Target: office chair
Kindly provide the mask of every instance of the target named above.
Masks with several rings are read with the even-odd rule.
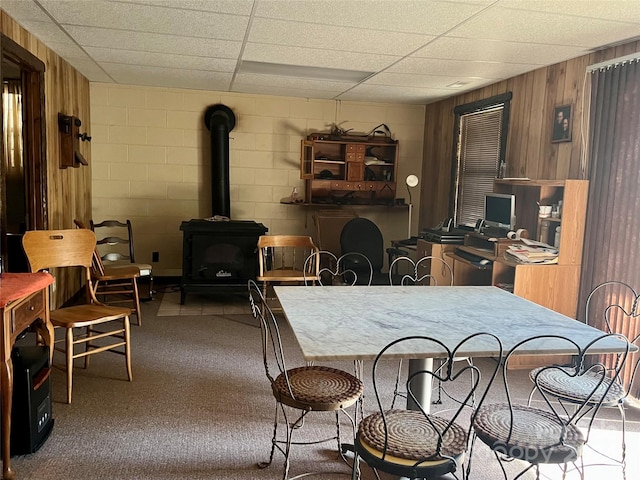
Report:
[[[340,240],[341,254],[352,253],[358,253],[363,255],[369,260],[373,273],[371,285],[389,285],[388,274],[383,272],[385,248],[382,233],[375,223],[368,219],[361,217],[353,219],[346,223],[340,235]],[[368,276],[358,274],[369,267],[367,263],[354,257],[345,261],[345,267],[350,269],[357,273],[360,282],[360,278],[364,279]],[[407,255],[407,252],[396,248],[388,248],[385,252],[389,255],[390,259],[396,256]]]

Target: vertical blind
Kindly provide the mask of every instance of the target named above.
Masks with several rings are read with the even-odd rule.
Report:
[[[484,198],[485,194],[493,191],[493,182],[499,173],[502,132],[503,109],[504,104],[490,109],[466,114],[460,116],[458,147],[458,166],[456,216],[456,223],[461,224],[474,224],[479,219],[484,218]]]
[[[640,137],[638,130],[640,123],[640,63],[637,59],[613,64],[592,71],[589,128],[589,173],[590,181],[580,291],[580,305],[584,305],[589,292],[597,285],[607,281],[622,281],[640,290],[640,192]],[[614,321],[623,329],[623,333],[631,339],[640,333],[640,318],[627,316]],[[633,362],[639,358],[637,352],[627,360],[627,368],[624,372],[624,380],[627,387],[632,382]],[[622,298],[614,290],[607,300],[626,305],[630,312],[634,298]],[[640,376],[636,375],[634,384],[630,386],[630,391],[637,399],[640,395]]]

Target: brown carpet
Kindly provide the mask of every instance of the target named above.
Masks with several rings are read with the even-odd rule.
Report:
[[[74,375],[73,405],[65,405],[65,383],[63,373],[55,369],[52,375],[55,426],[50,437],[37,453],[11,459],[19,480],[80,480],[281,479],[283,458],[277,451],[273,464],[262,471],[255,464],[268,458],[274,410],[274,403],[262,365],[259,329],[240,321],[231,313],[156,316],[162,302],[160,293],[152,302],[143,303],[143,327],[132,326],[134,381],[127,383],[123,357],[107,353],[93,356],[89,370],[77,368]],[[291,476],[311,471],[320,473],[310,478],[330,480],[349,477],[350,470],[338,457],[333,443],[293,447]],[[501,478],[496,461],[481,444],[474,453],[472,479],[493,480]],[[311,414],[297,435],[306,438],[321,438],[332,434],[334,430],[332,414]],[[628,421],[629,479],[639,478],[640,421],[637,415]],[[303,362],[297,344],[286,324],[281,321],[289,368]],[[619,445],[619,418],[616,411],[609,411],[610,421],[600,423],[614,435],[612,439],[599,432],[602,444],[616,450]],[[622,479],[620,469],[609,467],[601,471],[594,468],[586,472],[589,479]],[[375,408],[370,379],[370,365],[365,364],[366,414]],[[528,393],[529,384],[524,371],[515,396],[524,399]],[[394,377],[396,362],[391,362],[384,368],[388,386]],[[560,470],[556,466],[545,468],[546,478],[561,479]],[[333,366],[351,371],[353,364],[336,362]],[[374,479],[368,467],[363,466],[363,480]],[[345,421],[343,433],[348,442],[348,429]],[[446,403],[433,409],[447,410]],[[56,353],[55,363],[63,362]]]

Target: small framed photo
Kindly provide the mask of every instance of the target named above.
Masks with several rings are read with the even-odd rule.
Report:
[[[571,142],[571,135],[572,111],[571,105],[562,105],[554,108],[553,128],[552,135],[552,143],[567,142]]]

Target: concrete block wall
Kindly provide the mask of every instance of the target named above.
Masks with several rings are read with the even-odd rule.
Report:
[[[304,183],[300,178],[300,141],[313,131],[328,132],[334,123],[357,132],[366,132],[384,122],[399,142],[398,197],[408,197],[403,179],[411,173],[422,177],[422,159],[425,106],[349,102],[217,92],[91,83],[92,184],[93,220],[97,222],[107,219],[129,219],[133,222],[137,262],[152,262],[152,252],[159,252],[159,261],[153,264],[157,276],[181,276],[182,242],[181,221],[211,216],[210,153],[209,132],[204,124],[204,112],[208,106],[221,103],[231,108],[236,116],[236,126],[230,134],[230,172],[231,218],[235,220],[254,220],[264,224],[271,234],[307,234],[315,237],[312,208],[281,204],[280,199],[290,194],[295,186],[303,196]],[[357,215],[370,218],[381,227],[387,246],[391,240],[407,237],[407,209],[358,206]],[[418,232],[419,207],[415,205],[413,215],[413,232]],[[419,198],[418,192],[412,192],[414,201]]]

